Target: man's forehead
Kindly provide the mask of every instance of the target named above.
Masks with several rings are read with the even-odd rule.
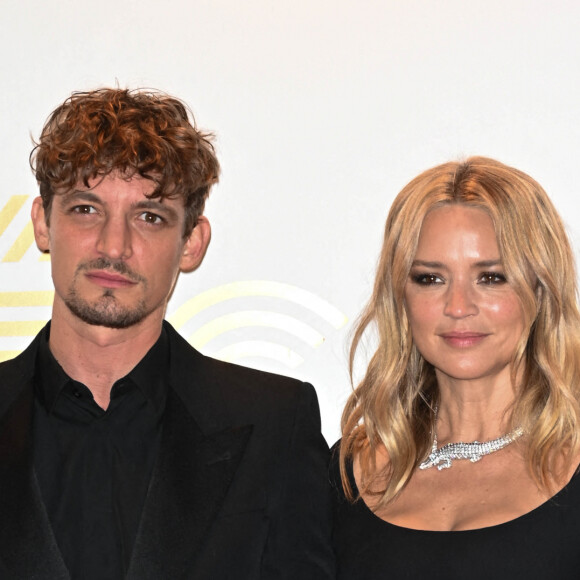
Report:
[[[134,198],[134,202],[151,207],[162,205],[177,207],[183,207],[185,201],[182,196],[168,195],[156,191],[158,185],[154,178],[145,177],[135,174],[127,175],[116,171],[108,174],[89,178],[86,184],[80,179],[72,189],[64,189],[55,192],[56,197],[64,204],[70,199],[81,198],[95,201],[106,201],[109,196],[121,197],[125,195]]]
[[[79,179],[72,191],[81,191],[92,190],[112,185],[122,186],[123,184],[130,185],[137,185],[147,193],[152,193],[156,188],[158,184],[158,176],[154,174],[146,176],[142,176],[134,171],[128,172],[118,170],[114,170],[105,174],[99,174],[87,178],[85,183],[83,179]]]

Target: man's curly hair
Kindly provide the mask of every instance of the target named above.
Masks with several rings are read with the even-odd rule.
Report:
[[[156,186],[150,197],[155,198],[182,197],[186,211],[184,235],[189,235],[203,211],[211,187],[218,181],[219,166],[211,140],[214,135],[198,130],[184,102],[158,91],[103,88],[88,92],[75,92],[50,115],[30,156],[31,166],[36,176],[47,217],[49,216],[54,195],[70,191],[81,184],[88,188],[90,180],[106,176],[115,170],[128,177],[136,175],[152,180]]]

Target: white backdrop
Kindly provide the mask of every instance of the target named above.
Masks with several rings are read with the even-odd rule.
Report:
[[[181,278],[167,313],[182,333],[205,352],[312,381],[321,402],[324,434],[331,443],[338,435],[339,415],[350,389],[346,370],[348,334],[369,293],[388,206],[401,187],[423,169],[449,159],[474,154],[488,155],[527,171],[544,185],[563,214],[577,248],[580,211],[575,170],[580,143],[580,96],[578,77],[580,57],[580,4],[571,0],[439,0],[245,0],[1,0],[0,5],[1,144],[0,235],[0,357],[7,358],[26,346],[38,327],[50,317],[50,263],[39,260],[28,223],[30,203],[37,190],[28,166],[31,136],[37,136],[48,113],[73,91],[108,85],[157,87],[181,98],[191,106],[201,127],[214,130],[224,174],[206,209],[213,226],[213,239],[204,264],[197,272]]]

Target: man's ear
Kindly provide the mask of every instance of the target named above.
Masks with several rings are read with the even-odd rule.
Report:
[[[33,227],[36,244],[39,250],[44,253],[48,253],[50,248],[50,242],[49,229],[44,208],[41,197],[36,197],[33,201],[31,212],[31,216]]]
[[[211,238],[211,227],[209,222],[205,216],[201,216],[191,233],[185,242],[180,263],[180,270],[183,272],[190,272],[196,269],[201,263],[204,257]]]

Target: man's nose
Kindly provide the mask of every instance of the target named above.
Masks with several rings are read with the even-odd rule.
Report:
[[[124,216],[115,217],[111,216],[106,219],[101,229],[97,245],[97,250],[102,254],[112,259],[125,260],[129,258],[132,254],[132,237],[130,228]]]

